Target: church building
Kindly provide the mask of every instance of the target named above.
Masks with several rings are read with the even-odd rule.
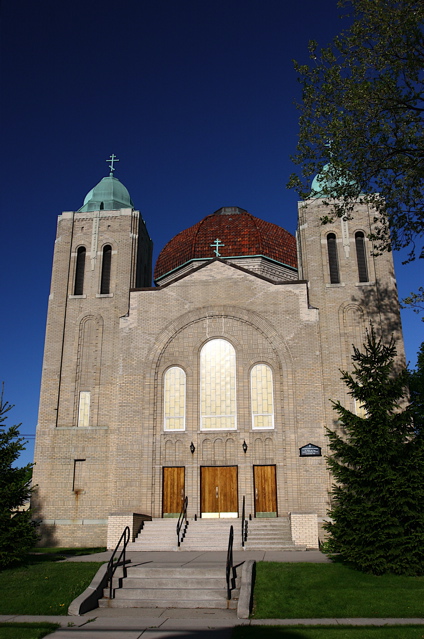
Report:
[[[41,524],[42,543],[71,546],[111,546],[116,536],[116,522],[130,521],[133,538],[143,518],[177,517],[187,496],[189,518],[240,518],[244,498],[246,515],[255,518],[297,517],[299,522],[316,521],[316,536],[328,509],[331,481],[324,456],[328,453],[326,430],[339,427],[330,400],[340,400],[349,410],[360,411],[341,380],[340,370],[351,369],[352,344],[361,346],[370,323],[380,335],[396,336],[400,357],[404,353],[392,255],[388,253],[375,257],[369,237],[375,218],[367,204],[358,202],[351,216],[322,225],[319,220],[327,211],[324,199],[317,196],[299,204],[297,237],[265,219],[266,211],[250,212],[235,206],[199,211],[199,221],[172,238],[161,252],[155,266],[152,287],[152,243],[145,222],[124,186],[112,172],[88,193],[80,210],[61,213],[58,219],[47,324],[34,469],[35,494],[33,507]]]

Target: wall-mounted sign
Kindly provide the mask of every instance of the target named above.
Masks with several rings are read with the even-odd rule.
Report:
[[[300,448],[299,447],[300,455],[301,456],[321,456],[321,447],[308,443],[310,444],[305,445]]]

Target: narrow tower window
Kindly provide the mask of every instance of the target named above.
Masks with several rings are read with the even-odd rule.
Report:
[[[340,283],[339,269],[337,251],[337,246],[336,237],[334,233],[327,234],[327,242],[328,256],[330,276],[330,281],[332,284],[336,284]]]
[[[369,281],[367,265],[366,257],[365,244],[365,240],[364,233],[360,231],[355,233],[355,241],[356,251],[358,270],[359,282],[367,282]]]
[[[100,294],[110,294],[110,286],[111,266],[112,248],[110,245],[106,245],[103,249],[103,251],[101,281]]]
[[[74,290],[74,295],[83,295],[84,283],[85,259],[86,255],[86,251],[85,247],[79,247],[77,253]]]

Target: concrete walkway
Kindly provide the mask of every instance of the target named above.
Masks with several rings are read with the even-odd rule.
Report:
[[[19,622],[49,621],[60,624],[62,627],[48,637],[54,639],[133,639],[226,639],[230,639],[233,627],[239,625],[280,625],[284,626],[303,625],[387,625],[424,624],[424,619],[393,619],[381,618],[359,619],[287,619],[241,620],[237,618],[236,611],[230,610],[156,608],[152,609],[136,609],[98,608],[80,616],[50,616],[0,615],[0,621]],[[153,566],[213,565],[220,564],[225,572],[226,552],[180,552],[129,552],[128,556],[132,564],[143,564],[148,563]],[[329,559],[319,551],[271,552],[256,551],[246,552],[234,552],[234,565],[249,559],[260,561],[330,563]],[[71,557],[65,561],[108,561],[111,553],[105,552],[79,557]]]

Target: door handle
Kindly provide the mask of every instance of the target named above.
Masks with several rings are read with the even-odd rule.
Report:
[[[216,487],[216,499],[218,499],[219,494],[219,490],[217,485]]]
[[[255,488],[255,497],[257,501],[258,499],[258,490],[259,489]]]

